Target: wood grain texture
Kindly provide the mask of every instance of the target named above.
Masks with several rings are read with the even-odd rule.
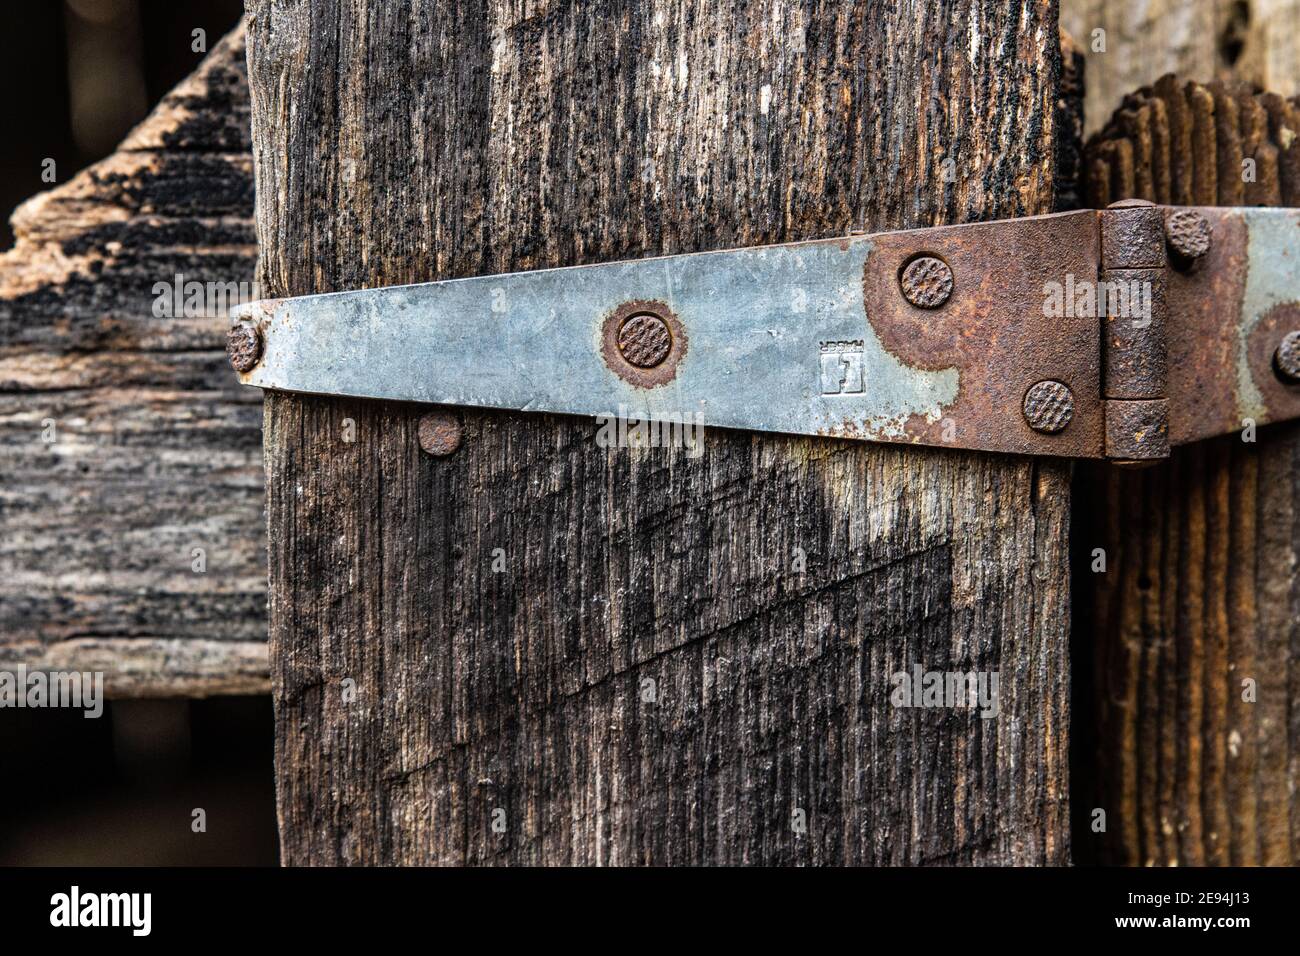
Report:
[[[1076,688],[1076,803],[1082,815],[1074,840],[1079,860],[1134,865],[1300,865],[1300,586],[1300,423],[1261,428],[1251,443],[1236,434],[1174,450],[1170,460],[1144,472],[1122,472],[1091,464],[1081,469],[1075,522],[1079,564],[1076,674],[1091,673],[1090,686]],[[1275,94],[1258,94],[1231,83],[1197,84],[1169,76],[1131,95],[1087,148],[1092,200],[1103,203],[1129,197],[1210,205],[1294,203],[1300,196],[1300,179],[1292,174],[1294,106]],[[1257,157],[1257,181],[1241,182],[1242,158]],[[1091,816],[1096,807],[1107,812],[1106,832],[1093,832]],[[1105,550],[1106,571],[1093,573],[1094,548]]]
[[[1089,139],[1085,151],[1085,192],[1089,205],[1099,208],[1124,198],[1147,198],[1163,204],[1202,205],[1300,206],[1300,98],[1287,98],[1233,81],[1203,84],[1167,74],[1153,84],[1130,93],[1103,128]]]
[[[1130,0],[1060,0],[1061,26],[1072,36],[1086,56],[1088,81],[1086,95],[1087,133],[1098,130],[1125,95],[1169,72],[1203,82],[1216,79],[1248,82],[1289,97],[1300,92],[1300,0],[1149,0],[1140,4]],[[1105,30],[1105,52],[1094,49],[1094,30]]]
[[[430,458],[416,444],[420,406],[270,394],[264,406],[281,857],[285,863],[1059,863],[1068,859],[1067,470],[1061,463],[710,430],[698,459],[670,449],[602,449],[591,420],[466,411],[464,445],[451,458]],[[853,227],[875,229],[1046,212],[1052,203],[1059,52],[1054,5],[967,2],[935,7],[828,3],[682,5],[666,1],[429,4],[254,0],[248,10],[262,283],[275,296],[838,235]],[[968,710],[892,708],[891,673],[911,667],[1000,672],[1001,715],[984,721]]]
[[[173,283],[177,273],[199,282],[252,282],[256,259],[246,70],[241,29],[220,42],[196,73],[175,89],[111,157],[25,204],[13,216],[17,245],[0,262],[0,665],[105,671],[106,689],[115,696],[265,692],[267,688],[259,394],[234,384],[224,353],[225,317],[157,317],[155,283]],[[193,548],[205,549],[206,573],[193,571]]]
[[[1261,429],[1253,446],[1234,435],[1176,450],[1170,462],[1142,473],[1085,473],[1092,491],[1079,496],[1080,549],[1105,548],[1106,573],[1080,572],[1078,642],[1093,658],[1095,693],[1077,693],[1076,728],[1091,750],[1075,765],[1080,809],[1104,808],[1108,816],[1105,834],[1081,828],[1075,840],[1079,860],[1128,865],[1294,865],[1300,862],[1300,812],[1295,791],[1300,762],[1300,665],[1300,592],[1296,572],[1300,549],[1300,426],[1291,424]],[[1244,699],[1247,679],[1254,682],[1254,701]]]

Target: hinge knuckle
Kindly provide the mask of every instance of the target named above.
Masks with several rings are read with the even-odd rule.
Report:
[[[1101,212],[1101,265],[1097,290],[1097,313],[1102,324],[1102,390],[1105,424],[1105,457],[1122,461],[1150,461],[1169,456],[1168,365],[1165,282],[1167,263],[1162,210],[1152,204],[1129,202]]]

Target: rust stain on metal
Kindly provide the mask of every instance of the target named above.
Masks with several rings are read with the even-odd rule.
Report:
[[[620,305],[603,320],[600,351],[605,364],[622,379],[637,387],[654,388],[672,381],[687,350],[688,341],[685,328],[667,303],[656,300],[631,300]]]
[[[262,355],[262,337],[260,331],[250,324],[241,323],[231,327],[228,332],[226,351],[232,368],[239,373],[246,373],[256,366]]]
[[[1023,403],[1023,411],[1026,421],[1035,431],[1052,434],[1059,433],[1068,426],[1074,415],[1074,404],[1072,391],[1059,381],[1045,380],[1035,384],[1026,392]]]
[[[1261,423],[1300,416],[1300,393],[1279,377],[1274,356],[1287,333],[1300,328],[1300,304],[1292,302],[1275,305],[1255,322],[1242,349],[1243,314],[1250,269],[1249,230],[1243,209],[1203,208],[1198,210],[1209,222],[1215,238],[1195,271],[1167,270],[1166,297],[1169,319],[1169,431],[1171,444],[1178,445],[1240,430],[1243,416],[1256,418]],[[1252,401],[1242,388],[1259,390],[1256,401]]]
[[[1215,238],[1198,268],[1190,271],[1169,270],[1166,274],[1166,294],[1171,332],[1169,339],[1169,441],[1176,446],[1241,429],[1243,416],[1255,418],[1258,424],[1300,417],[1300,391],[1279,375],[1278,349],[1290,332],[1300,330],[1300,301],[1277,303],[1255,321],[1243,345],[1242,337],[1247,286],[1251,267],[1247,210],[1231,208],[1202,208],[1198,211],[1208,219]]]
[[[940,307],[950,298],[953,288],[953,275],[950,267],[942,259],[932,255],[922,255],[915,258],[905,266],[900,278],[900,284],[904,295],[911,304],[920,308],[933,309]]]
[[[1016,220],[874,235],[872,253],[864,266],[863,291],[867,320],[882,345],[899,362],[917,371],[958,370],[957,397],[935,415],[913,415],[895,426],[910,440],[931,445],[978,446],[1014,453],[1098,457],[1103,453],[1104,426],[1100,393],[1101,333],[1098,318],[1053,315],[1053,282],[1061,291],[1068,279],[1095,281],[1101,260],[1097,211],[1084,211]],[[942,309],[928,310],[911,305],[899,292],[899,277],[918,254],[940,257],[961,280]],[[1055,435],[1035,431],[1026,419],[1023,405],[1027,390],[1042,381],[1054,381],[1071,390],[1074,414],[1069,428]],[[872,437],[870,424],[849,420],[834,432],[839,437]]]
[[[1171,333],[1168,337],[1169,395],[1176,397],[1169,408],[1170,443],[1178,445],[1241,428],[1237,405],[1237,367],[1239,318],[1242,310],[1247,270],[1247,229],[1243,219],[1227,210],[1206,210],[1214,219],[1215,242],[1205,255],[1199,268],[1193,271],[1167,270],[1165,277],[1165,298]]]
[[[418,422],[417,433],[420,446],[428,454],[441,457],[454,453],[460,446],[462,439],[462,427],[459,417],[453,413],[442,411],[426,413]]]
[[[1267,421],[1297,416],[1300,411],[1300,391],[1294,387],[1300,382],[1300,331],[1300,302],[1289,302],[1275,305],[1262,316],[1252,331],[1246,346],[1251,377],[1258,388],[1268,413]]]

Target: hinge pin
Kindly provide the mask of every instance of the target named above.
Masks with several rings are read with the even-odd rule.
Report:
[[[1128,200],[1113,204],[1101,213],[1101,239],[1100,288],[1106,290],[1104,307],[1100,292],[1098,296],[1103,346],[1102,396],[1104,405],[1104,453],[1111,459],[1136,462],[1162,459],[1169,456],[1165,276],[1171,232],[1195,237],[1197,230],[1194,222],[1170,231],[1158,207],[1148,201]]]

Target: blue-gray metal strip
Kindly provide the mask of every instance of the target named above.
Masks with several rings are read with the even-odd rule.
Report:
[[[834,432],[848,417],[862,424],[863,437],[904,438],[903,425],[913,415],[936,421],[957,395],[957,369],[921,370],[904,365],[882,347],[865,318],[862,269],[873,248],[870,236],[846,239],[658,258],[276,300],[240,307],[235,318],[260,322],[265,342],[263,360],[240,380],[267,389],[492,408],[595,415],[701,416],[706,425],[794,433]],[[602,324],[611,311],[628,299],[666,302],[685,329],[686,349],[671,381],[648,389],[624,381],[602,358]]]

